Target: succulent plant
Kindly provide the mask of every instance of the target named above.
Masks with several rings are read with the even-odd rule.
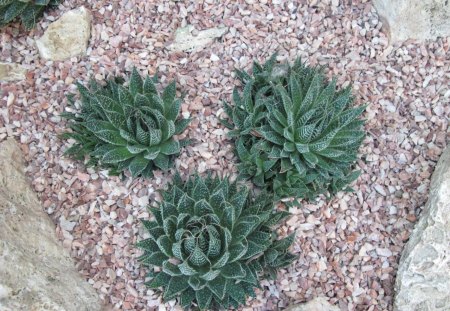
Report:
[[[26,29],[28,30],[34,27],[37,20],[42,15],[44,11],[47,7],[56,6],[62,1],[60,0],[0,0],[0,28],[8,24],[17,18],[19,18]]]
[[[254,288],[259,286],[259,281],[264,272],[274,275],[276,269],[289,265],[296,257],[287,251],[294,238],[294,234],[279,240],[272,227],[289,214],[285,212],[273,212],[272,196],[264,193],[252,200],[248,187],[238,185],[225,179],[208,177],[204,179],[196,175],[185,182],[176,174],[173,184],[169,190],[162,192],[163,201],[157,207],[149,208],[155,219],[155,221],[142,221],[150,237],[137,243],[145,252],[140,258],[142,263],[150,267],[162,267],[148,274],[150,280],[145,284],[152,288],[163,288],[165,301],[179,297],[182,307],[189,308],[194,303],[201,309],[214,309],[236,307],[240,304],[244,304],[247,296],[254,296]]]
[[[252,75],[242,71],[236,72],[243,85],[242,95],[235,89],[233,93],[234,105],[223,104],[229,119],[222,122],[232,130],[228,134],[235,139],[236,152],[239,159],[238,170],[244,178],[251,178],[256,185],[274,191],[278,199],[290,197],[313,199],[323,192],[333,194],[341,190],[352,190],[347,185],[359,177],[359,172],[353,170],[353,165],[357,158],[358,149],[365,136],[363,129],[364,121],[359,118],[366,106],[352,107],[352,98],[350,87],[337,91],[335,79],[327,83],[322,69],[307,66],[298,58],[293,65],[285,64],[276,64],[276,53],[264,65],[254,62]]]
[[[181,147],[188,144],[188,140],[176,141],[173,136],[183,133],[191,119],[177,120],[182,100],[176,98],[176,87],[175,82],[170,83],[160,96],[155,85],[157,78],[147,76],[144,81],[134,67],[128,87],[123,86],[124,79],[116,78],[108,81],[105,87],[91,79],[90,90],[77,82],[78,89],[81,95],[81,111],[73,113],[63,113],[64,117],[70,120],[71,132],[64,133],[62,137],[66,139],[75,139],[75,144],[67,150],[66,154],[70,155],[79,160],[83,160],[89,155],[88,165],[101,166],[109,169],[111,174],[119,174],[124,170],[128,169],[133,177],[141,176],[150,178],[155,167],[164,170],[169,169],[173,156],[179,153]],[[76,104],[72,94],[68,100],[74,107]]]

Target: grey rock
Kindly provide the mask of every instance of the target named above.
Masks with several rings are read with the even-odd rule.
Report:
[[[450,146],[442,154],[434,173],[431,181],[429,197],[418,222],[407,243],[400,259],[395,287],[396,295],[394,305],[394,309],[398,311],[450,311]]]
[[[304,303],[296,305],[289,306],[285,311],[340,311],[340,309],[336,306],[329,303],[325,297],[317,297],[312,300],[306,303]]]
[[[74,262],[58,241],[55,234],[55,226],[43,209],[38,199],[27,182],[24,172],[24,168],[21,151],[13,138],[0,143],[0,310],[9,311],[21,310],[48,311],[93,311],[102,310],[102,305],[93,287],[83,280],[74,267]]]
[[[409,39],[425,40],[440,37],[450,36],[450,4],[448,0],[374,0],[373,3],[381,18],[384,26],[388,31],[390,35],[391,42],[400,42]]]
[[[62,229],[67,231],[70,232],[73,230],[76,225],[76,222],[71,222],[67,220],[66,219],[64,216],[61,216],[60,221],[60,226]]]
[[[27,70],[22,66],[18,64],[10,63],[4,63],[0,62],[0,81],[9,82],[13,81],[24,80],[26,77]]]
[[[215,39],[221,37],[229,29],[226,27],[213,28],[209,29],[200,31],[196,31],[192,25],[187,26],[182,28],[177,29],[175,33],[175,38],[173,43],[169,47],[170,50],[175,51],[191,52],[204,47],[212,43]]]
[[[91,25],[92,15],[86,8],[81,7],[76,9],[69,11],[64,14],[56,21],[51,24],[45,32],[43,36],[36,41],[41,57],[54,61],[61,61],[73,57],[86,54],[88,43],[91,33]]]

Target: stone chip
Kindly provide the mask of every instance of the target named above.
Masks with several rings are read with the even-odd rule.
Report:
[[[333,305],[329,303],[325,297],[317,297],[312,300],[306,303],[295,305],[289,307],[284,311],[341,311],[338,307]]]
[[[215,39],[220,37],[225,34],[228,29],[227,27],[209,28],[211,29],[202,30],[197,32],[191,24],[187,26],[182,28],[177,29],[175,33],[175,40],[169,47],[170,50],[175,51],[190,52],[204,47],[212,43]]]

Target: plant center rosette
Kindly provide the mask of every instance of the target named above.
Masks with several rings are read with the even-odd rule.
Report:
[[[294,234],[279,240],[272,228],[289,213],[283,212],[273,212],[272,197],[265,193],[253,199],[248,188],[232,183],[227,179],[194,176],[184,183],[177,174],[171,189],[162,193],[164,200],[158,207],[149,208],[155,219],[151,221],[142,221],[150,237],[137,244],[145,252],[140,258],[142,263],[152,268],[156,266],[161,268],[149,273],[150,280],[146,284],[152,288],[163,288],[165,301],[179,297],[182,307],[189,308],[194,302],[200,309],[237,307],[245,302],[247,296],[255,296],[254,288],[259,287],[259,281],[264,272],[274,277],[276,269],[289,265],[296,257],[287,251],[294,238]]]

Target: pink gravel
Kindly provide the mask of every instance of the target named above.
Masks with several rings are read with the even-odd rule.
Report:
[[[297,238],[292,249],[300,257],[293,265],[279,272],[277,281],[263,281],[263,290],[241,310],[276,310],[323,295],[343,310],[392,310],[394,281],[400,253],[427,198],[428,185],[437,160],[450,136],[448,128],[450,112],[450,59],[448,38],[422,44],[411,41],[392,46],[370,1],[319,0],[299,1],[264,0],[214,1],[69,0],[47,15],[31,33],[21,32],[16,24],[0,32],[0,60],[21,63],[29,69],[26,81],[2,84],[0,91],[0,142],[10,135],[20,141],[29,164],[28,175],[46,210],[56,224],[58,237],[76,260],[78,269],[97,290],[104,301],[116,310],[181,310],[174,301],[163,303],[159,293],[146,288],[143,283],[146,270],[135,260],[139,253],[133,246],[144,234],[138,219],[148,217],[146,205],[160,199],[155,190],[165,186],[171,175],[156,171],[155,178],[146,181],[108,177],[106,171],[95,171],[61,155],[69,144],[56,138],[66,128],[59,115],[67,105],[65,95],[75,90],[75,80],[86,81],[89,75],[101,80],[113,74],[129,72],[133,65],[151,74],[158,70],[164,86],[172,79],[178,80],[178,90],[187,93],[182,109],[183,115],[195,117],[185,135],[195,141],[183,151],[175,165],[185,174],[212,170],[219,174],[236,173],[232,145],[218,119],[222,112],[220,100],[228,100],[235,83],[233,68],[250,68],[252,59],[264,60],[278,49],[280,60],[293,60],[299,55],[312,64],[326,65],[330,75],[337,75],[340,86],[352,83],[356,104],[370,103],[366,113],[368,135],[361,150],[361,159],[357,162],[363,174],[354,186],[355,193],[341,193],[330,201],[322,199],[291,211],[293,216],[278,229],[282,235],[297,231]],[[63,12],[84,4],[94,12],[93,33],[87,55],[62,62],[44,61],[39,56],[33,41]],[[224,37],[204,49],[191,53],[175,53],[168,50],[176,29],[191,23],[198,30],[222,26],[230,27]]]

